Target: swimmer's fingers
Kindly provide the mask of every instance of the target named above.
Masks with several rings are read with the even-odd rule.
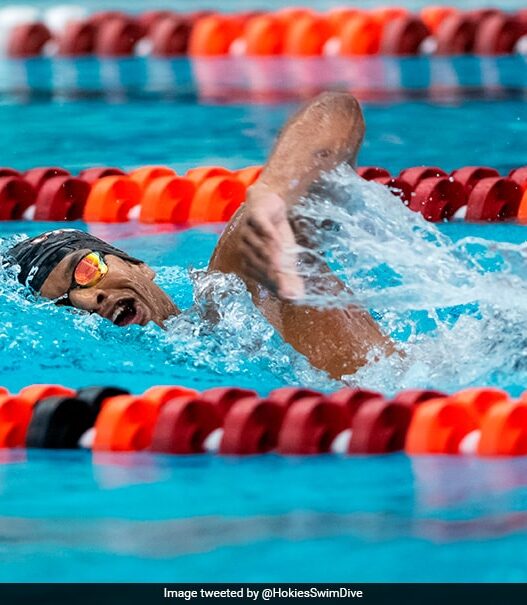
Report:
[[[240,246],[240,251],[242,258],[242,265],[247,276],[259,282],[272,292],[278,295],[280,278],[279,273],[280,269],[278,260],[280,257],[279,250],[248,233],[244,233],[241,239]]]
[[[295,252],[283,248],[269,249],[262,253],[255,249],[247,246],[244,250],[244,265],[247,275],[258,281],[282,300],[292,301],[301,299],[304,294],[304,283],[297,270],[297,256]]]
[[[246,255],[242,261],[242,265],[245,275],[261,284],[267,289],[274,294],[277,294],[277,285],[274,279],[270,275],[268,271],[269,265],[258,258],[251,257],[251,255]]]
[[[275,280],[274,280],[271,257],[271,252],[265,245],[261,245],[257,242],[251,240],[250,236],[244,235],[241,240],[240,246],[240,250],[243,266],[246,274],[254,279],[264,282],[266,287],[276,292]],[[265,275],[265,279],[261,278]]]
[[[273,246],[277,247],[280,243],[280,239],[277,226],[270,221],[262,217],[248,217],[246,224],[245,233],[246,235],[251,237],[254,242],[258,241],[260,245]]]
[[[286,220],[279,225],[278,230],[281,244],[278,254],[274,249],[271,255],[271,262],[276,270],[276,274],[277,292],[280,298],[293,301],[303,298],[305,291],[304,281],[298,272],[298,256],[296,251],[297,246],[293,231],[288,221]]]
[[[257,257],[257,258],[269,263],[274,247],[271,241],[264,240],[258,237],[253,233],[249,231],[246,231],[241,234],[242,253]]]
[[[240,251],[242,255],[246,274],[259,282],[283,300],[297,300],[304,295],[304,286],[302,278],[298,275],[295,237],[287,216],[286,207],[282,200],[276,196],[266,196],[264,205],[257,207],[249,207],[241,233],[241,240]]]

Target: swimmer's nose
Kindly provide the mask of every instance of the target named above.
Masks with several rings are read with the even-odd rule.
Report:
[[[106,299],[106,294],[105,296],[104,292],[99,290],[96,294],[96,295],[95,299],[98,307],[100,308],[104,303]]]

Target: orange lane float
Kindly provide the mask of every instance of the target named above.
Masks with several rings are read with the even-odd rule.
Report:
[[[287,28],[283,46],[283,54],[294,56],[319,56],[323,54],[324,46],[331,36],[332,30],[328,22],[324,17],[313,14],[305,14],[292,21]]]
[[[196,190],[196,186],[190,179],[174,176],[168,176],[155,179],[150,184],[143,192],[139,217],[140,222],[147,223],[168,223],[177,224],[186,223],[189,219],[191,207]]]
[[[263,166],[252,166],[236,171],[235,174],[236,178],[247,188],[251,186],[259,177],[263,169]]]
[[[129,395],[121,395],[107,399],[104,403],[95,423],[95,438],[93,444],[93,451],[140,451],[149,447],[151,443],[155,424],[159,411],[159,405],[152,400],[141,397],[137,397]]]
[[[477,420],[471,412],[463,407],[456,405],[447,398],[433,399],[426,402],[416,410],[407,434],[405,446],[406,452],[410,454],[457,454],[463,437],[478,428]]]
[[[266,56],[281,55],[283,52],[286,27],[285,23],[277,17],[271,14],[266,15],[264,14],[252,18],[248,22],[244,29],[241,39],[244,44],[243,53],[249,56]]]
[[[363,13],[363,9],[347,7],[338,7],[329,10],[325,15],[333,36],[336,37],[340,36],[341,31],[346,21],[354,17]]]
[[[19,393],[20,398],[27,402],[31,405],[35,405],[39,401],[48,397],[55,396],[72,396],[76,392],[72,389],[61,385],[41,384],[26,386]]]
[[[527,223],[527,189],[523,191],[523,192],[518,210],[517,215],[518,222]]]
[[[214,176],[205,179],[198,187],[193,198],[188,218],[190,223],[211,222],[223,222],[229,219],[244,201],[246,193],[246,189],[242,182],[238,180],[235,176]]]
[[[239,37],[242,32],[242,27],[240,22],[231,16],[216,14],[212,14],[197,20],[190,35],[188,45],[188,51],[189,55],[198,57],[227,55],[234,40]]]
[[[71,389],[57,385],[35,385],[23,388],[18,395],[9,395],[5,389],[1,389],[0,400],[0,448],[7,448],[24,447],[26,444],[26,437],[32,414],[33,409],[38,402],[46,398],[54,396],[71,396],[76,392]]]
[[[85,205],[83,219],[88,222],[104,222],[108,223],[119,222],[127,222],[130,210],[140,204],[141,198],[141,187],[134,181],[130,178],[125,176],[106,176],[96,181],[93,185]]]
[[[373,55],[378,54],[380,48],[383,26],[375,18],[367,14],[359,14],[345,20],[345,22],[340,30],[339,37],[340,43],[339,54],[345,56],[352,56]]]
[[[527,402],[523,397],[520,401],[512,403],[508,402],[498,404],[492,407],[482,420],[480,439],[477,452],[481,456],[515,456],[527,454]]]
[[[148,166],[139,168],[130,172],[128,176],[139,185],[143,193],[153,181],[160,178],[160,177],[175,176],[175,171],[170,168],[163,166]]]
[[[155,386],[148,389],[144,392],[143,397],[151,401],[157,405],[161,406],[165,404],[176,397],[196,395],[198,394],[196,390],[185,387],[166,385],[162,385],[160,386]]]
[[[13,448],[24,447],[26,434],[31,419],[32,405],[19,396],[6,394],[0,394],[0,449],[5,448]]]
[[[407,432],[405,447],[406,452],[410,454],[459,454],[463,439],[468,435],[482,429],[482,425],[493,407],[509,401],[509,397],[506,392],[493,388],[471,388],[457,393],[451,396],[431,399],[417,407]]]
[[[217,166],[206,166],[204,167],[199,167],[191,169],[186,172],[185,176],[194,182],[198,186],[202,184],[206,179],[218,176],[227,176],[232,175],[231,171],[225,168]]]
[[[188,178],[177,177],[175,171],[167,167],[161,166],[151,166],[135,170],[130,173],[130,178],[140,186],[142,193],[140,208],[139,220],[144,223],[184,223],[188,221],[190,209],[196,188],[195,184]]]

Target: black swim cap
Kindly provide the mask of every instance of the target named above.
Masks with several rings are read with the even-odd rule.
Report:
[[[19,265],[21,269],[18,275],[18,279],[22,284],[30,286],[34,291],[39,292],[46,279],[57,264],[70,253],[79,250],[86,249],[103,254],[111,254],[135,264],[139,264],[143,262],[130,256],[123,251],[86,232],[74,229],[60,229],[44,233],[38,236],[24,240],[7,251],[3,266],[6,267]]]

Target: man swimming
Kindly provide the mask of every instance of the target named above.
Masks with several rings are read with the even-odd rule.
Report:
[[[368,354],[374,349],[381,354],[391,354],[395,349],[367,311],[355,305],[327,309],[301,303],[310,281],[323,274],[325,291],[333,295],[345,291],[346,287],[323,261],[317,261],[314,277],[301,277],[302,260],[294,251],[297,242],[309,248],[309,234],[292,219],[292,210],[320,179],[321,175],[344,163],[354,166],[364,133],[364,122],[358,101],[347,93],[323,93],[294,115],[284,127],[258,181],[248,189],[246,201],[230,221],[220,239],[210,261],[208,270],[237,274],[245,283],[255,305],[286,341],[307,358],[311,364],[337,378],[353,373],[367,362]],[[150,320],[161,326],[164,321],[180,312],[165,292],[154,283],[155,272],[141,261],[91,235],[80,231],[65,229],[46,233],[18,244],[6,253],[10,263],[20,266],[19,280],[46,298],[100,315],[120,326],[133,324],[146,325]]]

